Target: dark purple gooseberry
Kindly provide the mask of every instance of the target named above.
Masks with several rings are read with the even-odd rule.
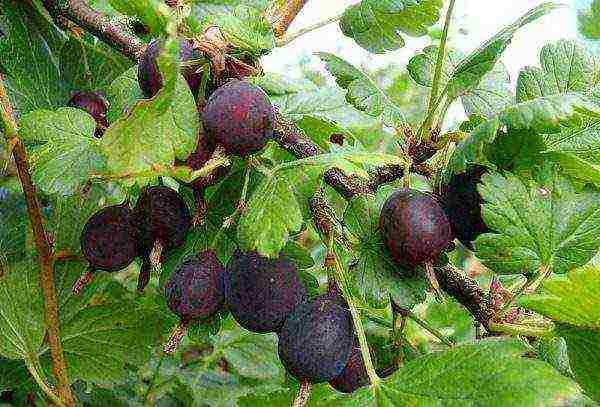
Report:
[[[235,320],[243,327],[251,331],[260,333],[275,332],[279,331],[287,315],[299,303],[307,300],[307,292],[298,275],[295,265],[288,260],[281,257],[273,260],[262,257],[255,252],[242,253],[237,249],[228,263],[225,281],[225,297],[227,306]]]
[[[209,250],[197,254],[185,260],[170,276],[165,287],[165,293],[169,308],[183,321],[190,321],[202,317],[210,316],[221,310],[224,304],[223,282],[225,270],[213,250]]]
[[[338,145],[343,146],[345,139],[345,138],[344,134],[340,133],[334,133],[330,135],[330,142]]]
[[[448,184],[442,188],[442,201],[444,210],[449,221],[453,232],[461,243],[473,250],[472,243],[479,235],[490,231],[483,219],[481,212],[481,206],[484,202],[477,189],[477,185],[481,180],[481,178],[487,171],[486,167],[474,165],[465,172],[453,175]]]
[[[157,59],[161,52],[164,45],[164,40],[160,39],[156,39],[149,43],[149,44],[140,58],[138,66],[138,79],[139,85],[145,97],[148,98],[154,97],[163,86],[163,79],[158,66]],[[203,58],[203,53],[194,48],[193,41],[185,38],[180,38],[180,61],[182,65],[181,72],[188,84],[188,85],[196,98],[203,74],[196,72],[198,68],[192,65],[186,67],[185,63],[194,60],[198,60]]]
[[[340,375],[329,381],[329,384],[335,389],[343,393],[351,393],[359,388],[369,384],[369,379],[358,339],[355,337],[353,346],[347,363],[344,369]]]
[[[434,260],[450,243],[453,238],[450,225],[436,198],[430,194],[406,188],[394,192],[388,199],[382,209],[380,217],[380,227],[385,245],[394,261],[401,265],[413,268],[418,265]]]
[[[79,92],[75,92],[67,104],[69,107],[73,107],[81,109],[89,113],[93,117],[96,122],[95,137],[101,138],[105,130],[108,126],[107,114],[108,108],[108,103],[99,92],[86,92],[83,91]]]
[[[279,357],[286,370],[300,381],[308,381],[312,383],[322,383],[333,379],[341,374],[348,362],[353,343],[352,319],[348,310],[339,304],[340,302],[328,295],[317,297],[314,301],[301,303],[288,315],[279,334],[278,351]]]
[[[85,225],[81,237],[81,245],[83,254],[93,269],[112,272],[121,270],[130,265],[136,256],[136,235],[132,220],[132,212],[128,206],[123,205],[105,207],[92,216]]]
[[[273,107],[264,92],[259,88],[249,83],[233,79],[216,90],[209,99],[202,113],[204,128],[210,141],[223,147],[227,153],[244,157],[259,151],[265,146],[267,141],[273,135],[274,115]]]
[[[134,209],[134,213],[137,225],[141,232],[141,243],[143,247],[151,250],[153,246],[157,241],[161,243],[164,249],[171,249],[182,245],[185,241],[186,237],[191,225],[191,218],[189,210],[185,202],[176,191],[166,186],[152,186],[144,189],[141,194]]]
[[[132,263],[137,254],[137,235],[133,220],[133,213],[126,203],[122,205],[110,206],[102,209],[92,216],[85,225],[80,240],[83,255],[89,263],[89,270],[75,284],[73,288],[74,293],[78,294],[91,280],[95,271],[117,272],[124,269]]]
[[[213,315],[221,310],[224,304],[223,285],[224,269],[216,255],[211,249],[197,254],[185,260],[170,276],[165,286],[165,292],[168,308],[180,318],[180,323],[174,330],[164,350],[169,354],[175,351],[186,332],[190,322],[197,319]]]

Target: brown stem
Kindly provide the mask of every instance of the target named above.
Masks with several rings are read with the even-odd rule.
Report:
[[[168,341],[164,347],[164,353],[168,355],[172,354],[176,351],[187,332],[189,325],[189,321],[181,321],[173,330],[170,337]]]
[[[93,280],[94,276],[94,270],[90,269],[80,276],[80,277],[74,284],[72,289],[72,293],[77,296],[81,295],[81,294],[87,285]]]
[[[36,248],[41,268],[40,281],[44,300],[45,324],[51,353],[53,372],[58,384],[58,396],[66,406],[75,406],[75,401],[69,383],[67,372],[67,367],[60,338],[60,328],[57,297],[54,281],[54,264],[50,246],[45,232],[39,204],[37,200],[35,188],[30,175],[26,151],[22,141],[18,138],[17,126],[12,114],[13,109],[8,100],[4,85],[2,76],[0,76],[0,104],[2,129],[8,142],[12,147],[12,152],[26,200],[29,218],[34,236]]]
[[[283,36],[293,21],[308,1],[309,0],[287,0],[285,4],[276,12],[273,19],[274,19],[273,30],[277,38]]]
[[[303,407],[307,406],[309,398],[310,398],[311,390],[312,385],[310,381],[306,380],[301,380],[300,387],[292,405],[292,407]]]
[[[108,16],[91,8],[82,0],[43,0],[43,4],[52,16],[56,19],[65,18],[94,35],[111,47],[112,47],[131,59],[136,60],[145,48],[145,44],[134,34],[126,27],[120,24]]]
[[[490,302],[475,280],[463,274],[452,266],[448,266],[441,268],[434,268],[435,274],[441,289],[466,308],[478,323],[479,321],[488,331],[493,314],[492,308]]]

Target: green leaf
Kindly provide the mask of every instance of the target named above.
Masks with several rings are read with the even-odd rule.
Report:
[[[591,329],[600,330],[600,269],[589,266],[572,271],[565,276],[555,276],[544,283],[542,293],[523,297],[519,301],[519,305],[533,310],[560,323]]]
[[[565,338],[571,367],[577,380],[590,396],[596,400],[600,401],[600,375],[597,368],[600,358],[600,269],[592,266],[587,266],[570,272],[565,276],[555,276],[543,284],[541,293],[523,297],[519,301],[519,305],[535,311],[549,318],[558,323],[556,334]]]
[[[583,125],[579,127],[565,129],[559,133],[547,135],[545,142],[547,148],[545,152],[548,157],[560,163],[567,172],[573,176],[591,182],[600,187],[600,116],[595,116],[585,119]]]
[[[163,1],[157,0],[140,0],[136,1],[120,0],[108,0],[111,6],[116,10],[126,15],[133,16],[139,18],[144,24],[148,26],[153,34],[159,35],[164,33],[167,25],[174,18],[169,8]]]
[[[0,224],[0,262],[5,261],[11,262],[21,260],[27,253],[29,248],[27,246],[27,234],[29,230],[29,222],[26,201],[23,194],[10,191],[0,187],[0,217],[3,221]]]
[[[442,0],[394,0],[382,2],[378,0],[363,0],[359,3],[351,6],[346,9],[340,22],[340,28],[345,35],[353,39],[362,47],[373,53],[381,53],[401,48],[406,44],[400,31],[410,36],[417,37],[426,35],[428,28],[432,26],[438,21],[443,4]]]
[[[25,141],[46,142],[43,146],[35,150],[30,159],[32,167],[32,174],[35,184],[43,191],[49,194],[57,194],[62,196],[73,195],[89,178],[93,174],[102,173],[105,169],[105,159],[99,147],[98,141],[94,136],[96,122],[88,113],[80,109],[72,108],[61,108],[56,111],[38,110],[23,117],[20,132]]]
[[[548,13],[562,6],[554,3],[544,3],[532,9],[525,14],[512,24],[503,29],[480,46],[458,64],[453,71],[452,76],[449,82],[448,90],[450,95],[459,95],[463,90],[468,89],[480,82],[484,75],[491,71],[498,61],[501,55],[510,43],[518,30]]]
[[[137,66],[134,66],[126,71],[111,83],[107,91],[107,96],[109,103],[109,109],[107,115],[107,119],[111,124],[128,113],[138,100],[145,98],[138,84],[137,71]]]
[[[45,332],[43,314],[43,304],[39,288],[39,269],[34,259],[11,264],[8,267],[3,265],[4,273],[0,278],[0,335],[3,339],[0,343],[0,356],[12,359],[29,359],[35,356],[43,341]]]
[[[57,252],[63,250],[72,253],[80,253],[80,238],[85,222],[96,212],[105,206],[121,203],[125,200],[124,196],[116,194],[111,196],[104,185],[98,184],[92,184],[88,191],[79,191],[70,197],[54,196],[53,203],[54,210],[52,217],[47,217],[49,227],[50,225],[53,235],[53,249]]]
[[[477,115],[489,118],[502,111],[514,103],[514,95],[510,81],[510,76],[504,64],[498,62],[488,73],[484,75],[481,81],[462,95],[462,102],[467,115]]]
[[[578,14],[578,28],[585,38],[593,40],[600,39],[600,0],[594,0],[589,11],[580,11]]]
[[[389,126],[395,128],[399,128],[406,123],[406,119],[398,106],[376,84],[367,74],[356,68],[342,59],[332,54],[321,52],[316,54],[326,63],[326,68],[335,78],[338,85],[342,88],[347,90],[346,99],[356,108],[374,117],[382,116],[382,120]]]
[[[2,19],[5,23],[7,30],[3,27],[5,34],[0,40],[0,67],[6,78],[7,88],[11,101],[22,114],[40,108],[53,108],[65,104],[68,99],[67,90],[62,86],[59,69],[55,62],[61,45],[62,37],[58,31],[40,12],[26,2],[14,2],[10,0],[3,0],[0,4],[3,11]]]
[[[275,39],[271,24],[265,18],[261,11],[253,7],[240,5],[232,9],[231,12],[207,17],[207,24],[218,26],[227,39],[237,48],[250,53],[255,56],[261,56],[271,51],[275,46]]]
[[[528,348],[516,340],[491,339],[454,347],[446,351],[422,357],[407,363],[388,380],[385,380],[375,393],[378,406],[410,405],[421,406],[511,405],[558,405],[575,403],[585,398],[576,383],[561,375],[546,363],[523,357]]]
[[[543,47],[540,54],[541,68],[533,67],[526,67],[520,72],[517,87],[517,101],[522,102],[545,96],[574,92],[584,92],[594,85],[594,57],[584,48],[572,40],[561,40],[557,42],[548,44]]]
[[[600,246],[600,240],[596,238],[600,232],[600,192],[588,188],[577,193],[569,180],[559,175],[554,168],[549,168],[541,176],[539,181],[524,181],[509,173],[503,176],[498,174],[484,175],[479,190],[486,203],[482,207],[483,218],[490,229],[496,232],[482,235],[475,242],[476,253],[486,266],[499,273],[518,274],[537,271],[541,266],[547,266],[557,273],[563,273],[573,268],[586,264],[595,254]]]
[[[565,338],[567,345],[567,350],[573,372],[577,381],[589,396],[596,401],[600,403],[600,370],[597,368],[600,363],[600,331],[596,330],[587,330],[574,327],[567,325],[560,325],[557,330],[557,334]]]
[[[284,371],[277,355],[277,337],[273,334],[256,334],[239,328],[235,330],[224,330],[220,332],[214,344],[215,351],[221,353],[234,371],[242,377],[261,380],[271,380],[284,377]]]
[[[163,77],[164,86],[154,98],[137,102],[128,114],[110,125],[101,140],[101,146],[108,159],[107,165],[111,175],[122,176],[127,175],[135,178],[126,180],[129,184],[136,183],[145,184],[158,168],[170,167],[176,158],[184,160],[195,148],[199,126],[199,120],[194,100],[190,90],[182,76],[178,75],[177,63],[179,51],[179,46],[176,40],[169,40],[165,45],[165,51],[159,58],[159,63]]]
[[[423,273],[412,274],[398,267],[385,252],[381,234],[379,228],[379,216],[383,205],[395,188],[387,186],[379,189],[375,196],[362,196],[352,199],[349,203],[344,215],[344,222],[350,232],[360,240],[360,245],[348,260],[350,281],[354,296],[371,308],[384,308],[389,302],[389,294],[399,305],[410,308],[424,300],[428,284]]]
[[[596,111],[599,107],[593,102],[592,98],[578,93],[565,94],[542,97],[508,107],[496,117],[480,125],[473,130],[470,136],[458,143],[448,168],[455,174],[464,171],[467,163],[476,163],[484,165],[489,165],[486,153],[486,148],[495,142],[498,134],[498,129],[502,126],[506,126],[511,130],[519,131],[522,136],[531,137],[533,133],[537,134],[548,133],[559,133],[567,128],[579,129],[588,119],[589,115],[583,111]]]
[[[456,93],[449,95],[453,98],[461,96],[465,111],[469,115],[475,114],[486,117],[492,117],[512,104],[514,97],[511,87],[509,75],[503,63],[497,62],[490,71],[483,76],[480,81],[462,89],[456,89]],[[408,66],[408,71],[413,79],[422,86],[431,87],[433,82],[439,47],[434,45],[425,48],[422,52],[411,59]],[[452,79],[453,72],[463,57],[462,53],[449,48],[445,54],[445,59],[442,71],[441,85],[443,89]]]
[[[106,45],[90,35],[88,35],[83,38],[70,38],[60,50],[59,59],[61,74],[62,79],[69,84],[72,89],[91,91],[96,91],[100,89],[105,89],[120,75],[132,66],[132,62],[126,58],[117,53]]]
[[[350,152],[333,154],[323,154],[296,161],[284,163],[273,169],[271,175],[263,180],[249,200],[248,205],[239,222],[237,234],[239,242],[244,250],[256,250],[261,254],[268,257],[276,257],[286,244],[291,234],[300,231],[304,219],[303,212],[307,210],[306,203],[308,198],[314,194],[318,183],[325,170],[333,166],[338,167],[350,173],[366,174],[363,170],[354,164],[363,164],[380,165],[393,163],[398,164],[403,162],[399,157],[390,155]],[[287,209],[282,213],[281,208]],[[301,208],[299,198],[303,204]]]

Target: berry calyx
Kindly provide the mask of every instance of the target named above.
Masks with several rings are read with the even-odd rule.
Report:
[[[288,260],[282,257],[272,260],[263,257],[254,252],[244,253],[235,251],[227,266],[225,281],[225,297],[227,306],[235,320],[243,327],[251,331],[259,333],[275,332],[279,331],[288,313],[292,311],[296,305],[307,299],[307,292],[298,275],[295,265]]]
[[[483,166],[475,165],[462,173],[453,175],[449,182],[442,189],[442,201],[444,211],[450,223],[453,232],[461,243],[470,249],[473,249],[472,242],[480,235],[490,231],[482,217],[481,206],[484,202],[477,189],[477,184],[481,181],[481,177],[487,172],[487,168]]]
[[[211,96],[202,112],[202,118],[205,130],[209,140],[223,147],[227,153],[244,157],[259,151],[265,146],[267,141],[273,135],[274,115],[273,107],[264,92],[259,88],[249,83],[233,79],[216,90]]]
[[[322,383],[333,379],[341,374],[348,362],[353,343],[352,319],[348,310],[339,304],[340,302],[328,295],[318,297],[313,301],[299,304],[287,317],[279,334],[278,352],[280,360],[288,372],[301,381],[308,381],[312,383]]]
[[[82,91],[74,93],[69,101],[68,100],[67,106],[81,109],[89,113],[93,117],[96,122],[95,137],[101,138],[108,125],[107,115],[109,104],[99,92],[88,92]]]

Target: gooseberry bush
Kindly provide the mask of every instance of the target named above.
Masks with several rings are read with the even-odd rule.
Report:
[[[571,39],[546,43],[539,52],[539,66],[524,66],[513,83],[500,58],[517,33],[566,8],[550,2],[535,7],[468,53],[459,52],[461,0],[358,0],[341,15],[298,31],[287,30],[301,9],[320,6],[317,0],[24,0],[0,0],[0,96],[2,132],[0,186],[0,405],[104,405],[267,406],[596,405],[600,400],[600,58],[589,45]],[[271,73],[262,58],[324,24],[338,24],[342,35],[378,58],[424,36],[430,44],[406,60],[375,70],[353,66],[341,55],[316,53],[324,71],[302,67],[303,77]],[[592,42],[600,24],[596,1],[578,17],[582,33]],[[465,120],[448,114],[452,106],[464,109]]]

